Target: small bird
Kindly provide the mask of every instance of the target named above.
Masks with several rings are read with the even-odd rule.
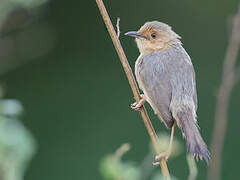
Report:
[[[169,147],[167,151],[156,156],[155,159],[158,161],[164,158],[168,160],[172,150],[172,146],[174,131],[176,125],[180,128],[184,137],[185,137],[188,151],[198,160],[198,156],[202,161],[202,156],[207,163],[210,157],[210,155],[206,145],[200,134],[196,118],[197,104],[197,93],[196,89],[195,72],[190,57],[182,46],[179,35],[175,33],[169,25],[158,21],[150,21],[152,22],[147,22],[137,31],[131,31],[124,34],[136,38],[136,41],[140,54],[135,63],[135,75],[140,88],[144,92],[140,101],[132,104],[131,107],[136,110],[140,109],[146,101],[150,104],[155,113],[164,123],[166,127],[172,129]]]

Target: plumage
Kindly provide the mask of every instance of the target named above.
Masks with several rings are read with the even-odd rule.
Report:
[[[197,103],[197,93],[196,89],[195,72],[190,57],[182,46],[179,35],[172,31],[171,27],[161,22],[154,21],[145,23],[136,34],[136,39],[140,54],[140,55],[135,64],[135,73],[137,81],[145,96],[147,101],[151,106],[155,113],[164,123],[170,129],[176,121],[183,134],[186,139],[188,151],[192,154],[202,157],[208,162],[209,158],[209,153],[207,147],[200,134],[196,119]],[[134,36],[133,32],[126,35]]]
[[[168,128],[172,128],[171,127],[173,123],[173,118],[171,112],[171,106],[177,106],[177,104],[184,102],[189,103],[193,101],[193,97],[196,97],[196,87],[195,83],[193,66],[189,57],[183,48],[178,44],[170,48],[152,53],[142,56],[140,56],[136,62],[135,71],[136,77],[140,87],[143,91],[148,101],[152,107],[155,113],[161,118]],[[195,100],[194,106],[197,106],[197,100]],[[175,57],[179,58],[177,62],[175,61]]]
[[[158,51],[145,55],[141,55],[136,62],[135,69],[136,77],[140,87],[144,93],[148,102],[158,116],[164,123],[166,127],[171,128],[175,119],[183,134],[187,139],[188,144],[187,145],[189,150],[192,154],[199,153],[204,157],[207,162],[209,158],[209,156],[207,148],[200,135],[197,126],[196,112],[197,108],[197,96],[195,78],[195,74],[191,60],[187,53],[179,43],[165,50]],[[196,148],[195,141],[199,141],[201,145]],[[205,153],[201,154],[201,150]]]

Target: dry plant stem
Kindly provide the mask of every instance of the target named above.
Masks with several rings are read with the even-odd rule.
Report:
[[[120,160],[123,155],[128,151],[130,150],[130,144],[126,143],[124,144],[122,144],[116,151],[113,157],[117,160]]]
[[[117,25],[116,23],[117,31],[117,36],[119,39],[120,33],[120,27],[119,26],[120,22],[120,18],[118,16],[117,21]]]
[[[228,48],[227,48],[225,60],[223,66],[222,82],[217,96],[216,109],[213,136],[211,147],[211,151],[212,159],[209,167],[208,180],[219,180],[220,178],[221,168],[222,150],[224,142],[224,137],[226,132],[227,126],[228,111],[229,101],[230,95],[235,82],[236,76],[236,67],[235,69],[240,42],[240,3],[239,8],[237,14],[233,17],[232,32]]]
[[[119,40],[111,22],[110,18],[102,1],[103,0],[96,0],[99,9],[106,26],[110,35],[114,45],[119,57],[126,74],[133,93],[136,100],[138,102],[141,98],[138,88],[131,69],[125,54]],[[150,120],[146,111],[145,107],[143,106],[140,110],[142,118],[150,136],[153,146],[157,155],[161,153],[158,147],[158,145],[159,145],[157,136],[153,128]],[[160,166],[162,170],[162,173],[166,179],[170,180],[170,177],[168,169],[166,162],[167,161],[163,159],[160,163]]]

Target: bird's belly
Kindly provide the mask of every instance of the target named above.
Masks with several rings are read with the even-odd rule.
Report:
[[[160,118],[163,122],[164,121],[163,117],[161,113],[161,107],[158,106],[158,103],[157,103],[155,98],[150,95],[151,94],[147,92],[147,91],[143,89],[144,94],[146,98],[146,101],[149,103],[153,110],[156,115],[160,116]]]

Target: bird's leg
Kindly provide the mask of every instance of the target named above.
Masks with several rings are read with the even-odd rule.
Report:
[[[131,108],[134,110],[139,111],[142,106],[143,106],[146,101],[146,98],[144,94],[139,95],[141,96],[141,100],[140,98],[139,102],[134,102],[136,103],[131,104]]]
[[[176,125],[176,121],[174,121],[174,123],[172,127],[170,140],[168,150],[165,152],[163,152],[159,154],[156,156],[155,155],[155,160],[158,161],[158,162],[152,164],[155,165],[159,165],[159,162],[160,160],[164,158],[166,160],[168,160],[169,156],[170,157],[172,150],[173,141],[174,133]]]

